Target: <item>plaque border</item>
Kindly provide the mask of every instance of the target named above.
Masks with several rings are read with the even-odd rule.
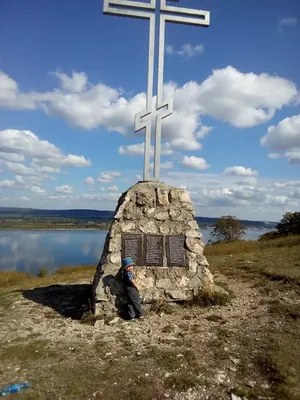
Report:
[[[187,257],[186,254],[186,250],[184,246],[183,245],[184,253],[184,264],[175,264],[170,262],[170,251],[169,238],[172,237],[182,237],[184,240],[184,245],[185,243],[185,239],[186,239],[185,235],[167,235],[165,236],[166,246],[167,265],[170,268],[175,267],[179,267],[184,268],[188,267]]]
[[[131,236],[138,237],[140,246],[139,257],[139,258],[135,264],[137,266],[143,266],[144,256],[144,255],[143,234],[126,233],[122,233],[121,236],[121,258],[123,259],[125,256],[125,244],[123,238],[125,236]]]
[[[144,253],[144,257],[143,259],[145,268],[146,267],[155,267],[157,268],[164,267],[164,263],[165,245],[165,235],[159,234],[144,234],[144,243],[143,247]],[[151,263],[151,264],[146,262],[147,246],[147,237],[161,237],[162,239],[162,251],[161,264],[155,264]]]

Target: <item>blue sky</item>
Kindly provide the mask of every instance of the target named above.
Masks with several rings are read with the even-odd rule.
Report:
[[[103,2],[78,0],[61,2],[30,0],[23,2],[11,0],[0,4],[0,190],[0,205],[45,208],[77,208],[114,209],[119,195],[140,178],[143,166],[143,134],[133,134],[134,115],[144,109],[147,72],[148,35],[149,21],[102,15]],[[279,220],[284,212],[300,210],[300,63],[299,48],[300,26],[300,3],[296,0],[277,1],[203,0],[180,0],[176,5],[191,8],[200,8],[211,12],[210,28],[168,24],[166,30],[165,79],[165,96],[174,96],[174,114],[163,122],[163,148],[161,181],[189,190],[199,216],[217,216],[232,214],[240,218],[267,220]]]

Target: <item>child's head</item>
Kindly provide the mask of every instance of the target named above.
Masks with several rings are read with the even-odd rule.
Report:
[[[134,265],[132,258],[128,257],[127,257],[122,260],[122,267],[127,271],[132,271],[133,269],[133,263]]]

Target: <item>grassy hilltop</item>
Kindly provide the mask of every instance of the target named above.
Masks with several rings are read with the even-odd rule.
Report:
[[[0,274],[0,313],[3,324],[0,334],[1,383],[8,384],[27,379],[31,385],[30,389],[17,395],[19,399],[127,399],[132,400],[169,399],[230,399],[230,393],[249,399],[265,398],[283,400],[300,400],[300,236],[262,242],[243,242],[207,246],[205,251],[217,284],[226,288],[231,294],[230,304],[201,307],[192,304],[174,307],[158,304],[142,323],[130,323],[119,321],[113,325],[96,322],[95,326],[79,322],[80,298],[93,276],[95,266],[62,268],[52,275],[41,278],[14,272],[4,272]]]

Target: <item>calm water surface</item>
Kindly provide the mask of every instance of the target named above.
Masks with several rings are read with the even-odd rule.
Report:
[[[27,272],[35,275],[41,268],[45,268],[50,272],[63,265],[71,265],[69,266],[95,264],[99,261],[107,232],[103,230],[93,231],[82,230],[56,231],[5,230],[0,232],[0,270],[13,270]],[[267,231],[259,229],[247,229],[245,239],[252,240],[256,240],[259,236]],[[201,230],[204,242],[208,242],[211,228]]]

